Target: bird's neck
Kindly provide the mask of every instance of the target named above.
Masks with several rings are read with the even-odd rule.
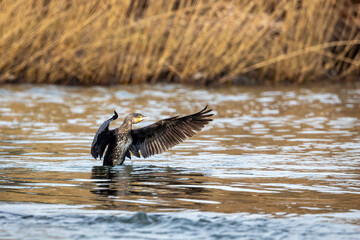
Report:
[[[127,120],[126,118],[120,128],[121,131],[128,131],[132,129],[132,122]]]

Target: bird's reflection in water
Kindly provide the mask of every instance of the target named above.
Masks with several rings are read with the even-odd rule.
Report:
[[[95,181],[96,187],[90,191],[98,195],[111,196],[115,196],[128,195],[130,194],[129,190],[129,186],[131,186],[130,176],[133,169],[132,165],[126,165],[116,168],[107,167],[101,166],[94,166],[92,170],[91,177],[93,179],[97,179],[100,181]]]
[[[123,201],[134,202],[138,200],[154,202],[151,204],[168,203],[177,198],[196,198],[196,196],[206,193],[208,190],[201,187],[206,178],[203,174],[190,172],[188,170],[184,169],[166,167],[144,166],[123,165],[115,168],[100,166],[94,166],[90,177],[96,181],[92,181],[96,184],[92,190],[90,191],[100,197],[106,197],[108,201],[112,201],[111,205],[114,205],[114,201]],[[102,204],[106,204],[102,198]]]

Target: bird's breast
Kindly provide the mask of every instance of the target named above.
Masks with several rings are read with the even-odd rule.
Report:
[[[125,155],[130,146],[132,142],[132,139],[130,135],[118,135],[116,140],[116,144],[115,148],[122,156]]]

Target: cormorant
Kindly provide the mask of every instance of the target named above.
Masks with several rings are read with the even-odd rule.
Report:
[[[114,115],[100,126],[93,140],[91,147],[91,154],[96,160],[99,156],[101,160],[107,145],[107,149],[104,157],[103,166],[112,166],[121,165],[127,156],[131,160],[130,152],[138,158],[141,154],[144,158],[161,153],[180,143],[186,139],[193,136],[212,120],[210,117],[213,116],[210,109],[205,108],[194,114],[181,117],[177,116],[163,119],[148,126],[136,129],[132,129],[132,125],[140,122],[150,117],[145,117],[141,114],[137,113],[131,113],[126,116],[122,125],[118,128],[109,130],[110,123],[118,118],[118,114],[114,110]]]

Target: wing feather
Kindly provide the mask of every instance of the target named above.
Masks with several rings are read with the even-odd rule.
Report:
[[[135,156],[140,158],[139,150],[134,147],[134,145],[130,145],[130,150]]]
[[[118,119],[118,115],[114,110],[114,114],[111,118],[107,120],[100,126],[95,135],[91,146],[91,155],[96,159],[99,157],[101,159],[105,150],[106,146],[108,145],[110,140],[113,135],[113,131],[109,130],[109,126],[112,121]]]
[[[210,117],[213,116],[210,109],[206,107],[197,113],[181,117],[178,116],[165,119],[159,121],[146,127],[132,130],[131,133],[133,141],[130,150],[135,156],[141,155],[146,158],[152,155],[161,153],[169,149],[182,142],[188,138],[193,136],[212,120]]]

